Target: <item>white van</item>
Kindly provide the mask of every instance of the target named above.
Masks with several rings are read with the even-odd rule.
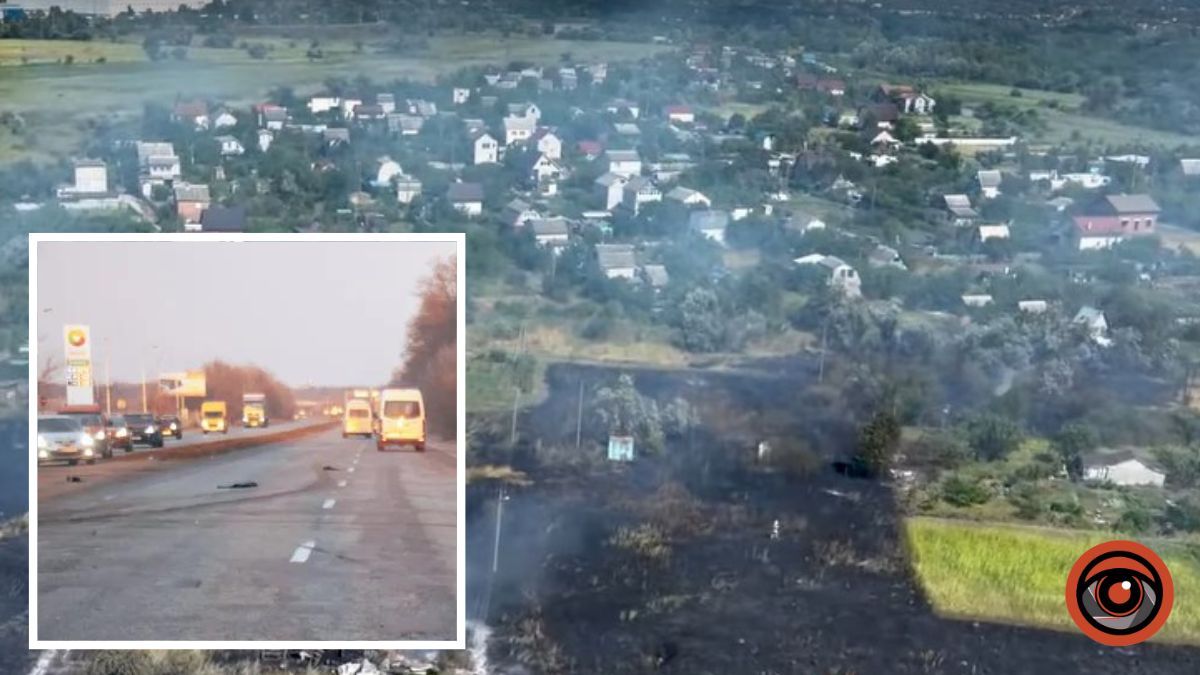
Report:
[[[426,442],[426,428],[425,409],[421,390],[408,388],[406,389],[384,389],[380,395],[376,433],[377,449],[382,452],[387,445],[412,445],[417,452],[424,452]]]

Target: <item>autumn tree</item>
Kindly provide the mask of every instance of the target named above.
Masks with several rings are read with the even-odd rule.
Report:
[[[452,258],[446,258],[436,263],[421,285],[421,306],[409,324],[404,364],[393,373],[391,384],[395,386],[411,386],[421,389],[427,406],[427,419],[431,429],[445,435],[456,433],[457,383],[457,262]]]

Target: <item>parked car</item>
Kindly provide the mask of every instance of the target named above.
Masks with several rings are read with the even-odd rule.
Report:
[[[162,430],[157,423],[154,415],[146,413],[126,414],[126,419],[129,425],[129,434],[133,443],[144,443],[156,448],[163,448],[164,440]]]
[[[106,425],[106,418],[103,414],[87,412],[59,411],[59,416],[68,417],[78,420],[88,434],[92,437],[95,444],[94,450],[97,455],[104,458],[112,457],[112,448],[109,442]]]
[[[106,424],[108,440],[110,447],[114,449],[120,448],[127,452],[133,451],[133,441],[128,422],[123,415],[113,415],[108,418]]]
[[[56,460],[65,460],[70,465],[76,465],[81,459],[91,465],[96,461],[95,438],[86,432],[82,423],[77,418],[61,415],[39,416],[37,422],[37,448],[39,465]]]
[[[163,436],[169,436],[176,439],[182,439],[183,433],[183,425],[179,418],[173,415],[159,416],[157,421]]]

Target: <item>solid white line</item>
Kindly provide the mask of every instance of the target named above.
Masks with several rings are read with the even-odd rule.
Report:
[[[323,505],[323,509],[329,509],[333,507],[336,502],[336,499],[326,499]]]
[[[296,548],[290,560],[291,563],[303,563],[307,561],[315,545],[315,541],[308,541]]]
[[[348,484],[346,480],[341,480],[343,481],[339,481],[338,486],[339,488],[344,487]]]

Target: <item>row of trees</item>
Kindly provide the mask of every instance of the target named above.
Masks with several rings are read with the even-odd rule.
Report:
[[[409,323],[403,363],[392,375],[391,385],[416,387],[422,390],[427,409],[427,420],[430,430],[449,437],[456,433],[458,380],[457,376],[458,310],[457,261],[451,257],[437,262],[420,286],[420,307]]]

